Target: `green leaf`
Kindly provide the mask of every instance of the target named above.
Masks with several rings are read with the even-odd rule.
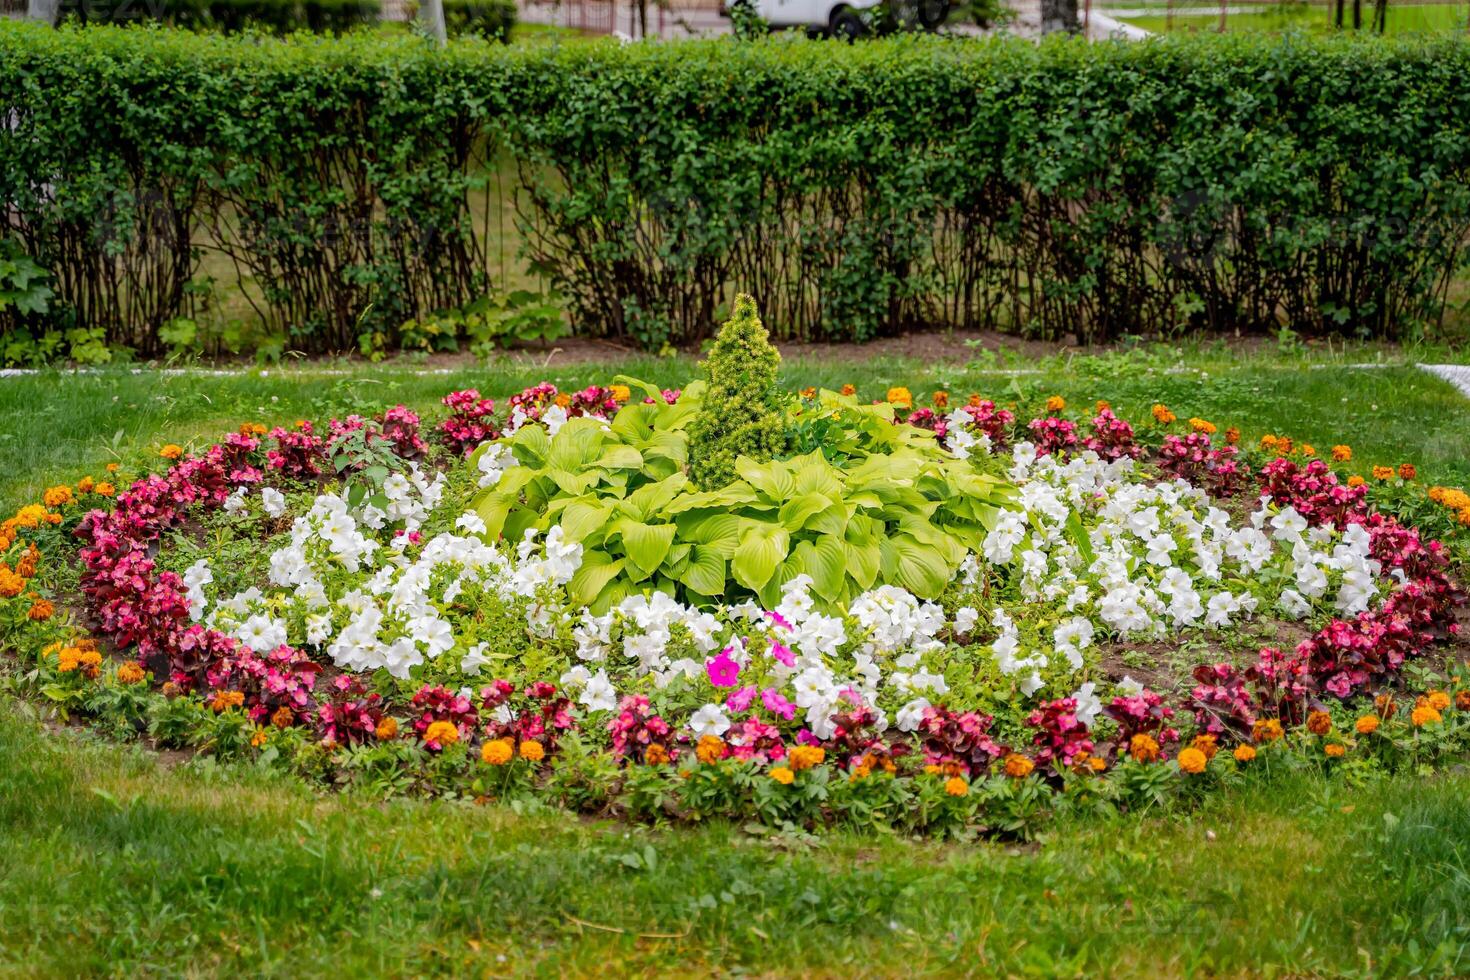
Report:
[[[724,594],[726,587],[726,562],[715,550],[705,546],[695,546],[691,554],[689,563],[678,577],[679,581],[693,592],[706,597],[719,597]]]
[[[803,529],[808,520],[827,510],[833,502],[831,498],[819,493],[805,493],[787,500],[781,506],[778,513],[778,520],[789,531],[794,533]]]
[[[732,558],[731,573],[738,583],[758,592],[771,578],[788,553],[789,536],[784,528],[771,525],[752,525],[745,530]]]
[[[621,535],[625,552],[630,562],[646,577],[658,569],[668,554],[676,532],[676,526],[672,524],[650,525],[629,519],[623,519],[614,523],[610,531]]]
[[[882,560],[887,579],[894,582],[920,598],[933,599],[938,597],[950,580],[951,570],[937,549],[923,545],[910,535],[900,534],[881,540]]]
[[[583,605],[591,605],[603,591],[606,586],[622,572],[625,564],[624,559],[613,559],[605,551],[589,550],[584,553],[583,560],[568,586],[568,593],[573,602]]]

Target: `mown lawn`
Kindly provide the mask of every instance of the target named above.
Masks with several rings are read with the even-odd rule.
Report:
[[[1470,773],[1349,785],[1337,776],[1265,774],[1186,817],[1145,813],[1055,825],[1038,845],[921,842],[847,835],[756,837],[733,825],[664,831],[500,807],[323,796],[254,771],[169,759],[45,724],[30,707],[0,693],[0,973],[345,975],[676,972],[846,975],[977,974],[1105,975],[1466,973],[1470,960]],[[1431,481],[1470,483],[1470,401],[1413,367],[1343,368],[1375,354],[1233,356],[1196,350],[1186,360],[1166,351],[1030,363],[953,363],[789,361],[784,375],[791,386],[855,384],[871,397],[904,383],[921,399],[936,386],[1034,407],[1052,393],[1082,406],[1102,397],[1135,419],[1161,400],[1177,413],[1240,426],[1249,439],[1271,430],[1319,445],[1352,444],[1355,466],[1413,461]],[[378,408],[399,400],[428,411],[446,391],[471,385],[499,397],[544,377],[574,388],[626,371],[669,386],[685,381],[689,360],[640,360],[545,369],[531,363],[438,375],[384,365],[337,374],[295,367],[237,376],[112,372],[0,378],[0,502],[8,511],[51,483],[99,473],[108,460],[139,461],[165,442],[206,441],[244,421],[276,422]]]

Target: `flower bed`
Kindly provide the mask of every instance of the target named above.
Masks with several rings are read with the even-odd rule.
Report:
[[[788,451],[764,462],[741,458],[736,479],[713,492],[685,485],[688,421],[702,408],[703,383],[664,393],[629,382],[567,394],[545,383],[511,397],[505,413],[473,390],[445,397],[446,417],[430,429],[409,409],[269,430],[250,425],[197,453],[164,446],[159,467],[121,490],[100,481],[55,488],[0,527],[0,638],[22,654],[25,685],[65,714],[123,734],[288,768],[321,783],[492,799],[528,798],[651,819],[753,818],[771,825],[881,824],[915,832],[1029,834],[1056,809],[1181,803],[1274,766],[1335,766],[1355,776],[1462,755],[1470,738],[1470,685],[1456,616],[1463,602],[1443,548],[1374,504],[1402,505],[1415,475],[1397,470],[1380,484],[1341,478],[1315,450],[1272,437],[1251,448],[1205,419],[1178,420],[1164,405],[1132,423],[1102,404],[1079,415],[1056,397],[1033,419],[979,397],[936,392],[924,408],[903,388],[867,404],[854,392],[803,392],[787,401]]]

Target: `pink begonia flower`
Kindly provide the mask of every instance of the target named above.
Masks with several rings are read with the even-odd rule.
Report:
[[[770,712],[788,721],[794,718],[796,706],[773,688],[768,688],[761,692],[762,705]]]

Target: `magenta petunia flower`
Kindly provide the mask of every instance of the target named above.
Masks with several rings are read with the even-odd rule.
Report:
[[[732,647],[727,647],[715,657],[706,662],[706,669],[710,682],[717,687],[734,687],[738,681],[740,668],[730,655]]]

